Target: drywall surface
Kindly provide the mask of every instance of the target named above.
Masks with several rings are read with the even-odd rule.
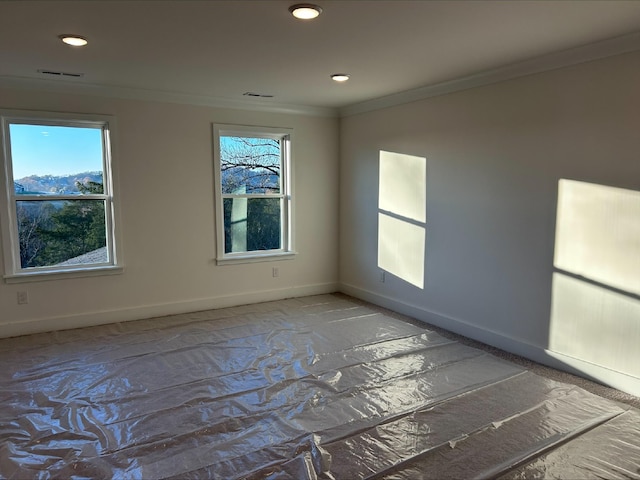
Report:
[[[338,203],[338,119],[129,100],[125,100],[14,89],[0,89],[0,108],[106,114],[115,116],[117,125],[114,160],[117,167],[124,263],[124,274],[17,284],[0,283],[0,336],[134,319],[336,290],[337,279]],[[293,152],[294,225],[297,256],[293,260],[235,265],[217,266],[215,262],[215,238],[212,123],[237,124],[293,128],[295,137]],[[16,298],[18,291],[28,291],[29,304],[18,306]],[[272,277],[272,266],[279,267],[279,277]]]
[[[523,355],[551,355],[577,365],[595,365],[599,373],[585,372],[606,383],[614,377],[630,380],[639,389],[640,296],[636,290],[638,271],[629,274],[640,259],[640,220],[637,216],[640,185],[640,90],[640,53],[632,53],[341,119],[341,170],[340,277],[344,291]],[[426,216],[424,222],[405,213],[403,185],[421,183],[426,192]],[[426,164],[426,175],[394,173],[388,162],[399,155]],[[424,235],[424,262],[416,266],[417,250]],[[594,198],[604,198],[597,212],[590,208]],[[405,229],[387,229],[389,223],[405,224]],[[600,234],[593,235],[600,218],[604,220]],[[422,275],[423,283],[414,281],[416,272]],[[404,238],[412,230],[415,242]],[[590,314],[584,315],[586,297]]]

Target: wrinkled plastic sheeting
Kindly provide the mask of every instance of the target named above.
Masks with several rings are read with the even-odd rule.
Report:
[[[594,478],[619,479],[640,479],[640,413],[636,410],[630,410],[588,432],[571,442],[567,443],[529,463],[502,476],[500,480],[510,480],[536,478],[555,479],[575,479]]]
[[[430,479],[453,478],[494,478],[538,457],[541,453],[569,441],[594,427],[622,416],[624,411],[611,402],[592,395],[584,391],[543,379],[530,373],[526,373],[517,377],[448,401],[358,434],[335,445],[325,446],[333,458],[333,472],[340,470],[340,478]],[[367,471],[351,464],[353,456],[358,454]],[[523,477],[504,477],[509,478],[550,478],[545,475],[540,476],[528,475],[530,470],[526,469]],[[560,478],[586,478],[584,470],[582,475],[565,476]],[[604,436],[607,442],[613,437]]]
[[[608,446],[612,437],[621,438],[614,453],[626,452],[631,462],[639,463],[637,413],[580,390],[535,376],[514,365],[341,296],[328,295],[202,312],[0,341],[0,478],[238,478],[259,479],[464,478],[483,476],[527,477],[531,472],[547,472],[545,464],[566,467],[565,455],[588,467],[602,453],[599,468],[606,469],[605,449],[579,457],[569,447],[589,434]],[[624,418],[636,419],[636,429],[626,429]]]

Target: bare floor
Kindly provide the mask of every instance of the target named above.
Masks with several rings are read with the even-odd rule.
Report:
[[[575,385],[571,376],[561,383],[550,378],[556,372],[426,326],[344,295],[322,295],[75,330],[0,340],[0,478],[199,478],[340,479],[379,478],[393,479],[450,478],[640,478],[640,411],[633,407],[634,397],[617,398],[617,392],[589,383],[583,385],[597,394]]]

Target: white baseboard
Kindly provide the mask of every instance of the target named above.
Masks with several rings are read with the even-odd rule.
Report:
[[[340,288],[341,292],[416,319],[529,359],[547,366],[583,377],[633,395],[640,396],[640,379],[627,374],[551,351],[542,346],[535,345],[519,339],[490,330],[484,329],[465,321],[432,311],[417,305],[411,304],[349,284],[341,283]]]
[[[259,291],[178,302],[148,305],[113,310],[89,312],[79,314],[42,318],[0,325],[0,337],[11,337],[29,334],[86,327],[177,314],[249,304],[313,295],[331,293],[339,290],[337,283],[324,283],[311,285]]]

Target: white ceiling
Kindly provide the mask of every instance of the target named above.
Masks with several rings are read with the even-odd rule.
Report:
[[[81,90],[118,92],[125,96],[171,95],[204,103],[253,104],[260,106],[286,106],[336,110],[397,93],[459,79],[539,57],[640,31],[640,1],[557,1],[551,0],[489,1],[317,0],[324,11],[318,19],[303,22],[292,18],[287,9],[295,0],[185,0],[163,1],[112,0],[40,1],[0,1],[0,83],[73,87]],[[79,49],[63,45],[56,37],[64,32],[87,36],[90,45]],[[85,74],[80,78],[57,78],[38,73],[41,69]],[[328,75],[338,72],[351,73],[351,81],[337,85]],[[273,95],[272,99],[253,99],[242,96],[245,91]]]

